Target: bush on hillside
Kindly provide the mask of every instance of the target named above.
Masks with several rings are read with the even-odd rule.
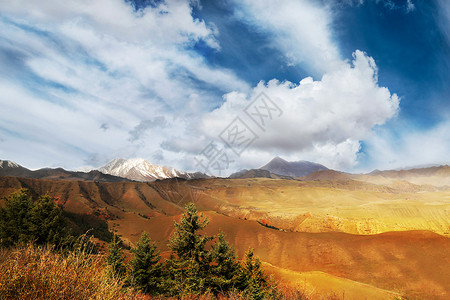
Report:
[[[97,216],[88,214],[81,214],[70,212],[64,211],[64,215],[68,220],[68,224],[70,228],[73,235],[78,236],[87,232],[88,230],[95,237],[101,240],[110,243],[114,237],[114,235],[110,230],[109,232],[108,224],[105,220],[101,219]]]

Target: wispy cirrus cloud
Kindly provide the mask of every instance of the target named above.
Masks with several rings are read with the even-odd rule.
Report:
[[[445,0],[438,0],[439,10],[439,19],[438,23],[441,29],[444,33],[446,37],[447,41],[447,43],[450,47],[450,2]]]
[[[172,124],[170,128],[153,131],[150,141],[144,139],[139,143],[134,143],[148,127],[138,127],[157,115],[166,116],[175,123],[181,124],[185,115],[205,111],[215,106],[222,93],[234,90],[245,90],[249,86],[229,70],[210,66],[192,48],[199,40],[211,48],[219,51],[220,47],[215,38],[215,29],[202,21],[192,17],[192,3],[182,1],[167,1],[136,11],[130,4],[120,0],[108,1],[72,1],[68,3],[49,0],[37,2],[19,2],[1,1],[0,18],[1,35],[0,48],[0,89],[2,93],[0,100],[3,112],[9,112],[11,117],[1,117],[0,132],[8,137],[8,143],[2,146],[6,153],[16,153],[8,158],[18,160],[31,167],[39,167],[58,164],[69,168],[79,166],[85,157],[99,154],[106,159],[116,156],[148,155],[157,150],[164,137],[181,125]],[[71,160],[61,155],[49,155],[50,148],[52,152],[63,151]],[[21,146],[23,151],[13,151]],[[129,141],[129,131],[133,135]]]
[[[287,63],[296,65],[300,64],[306,68],[310,74],[318,75],[319,76],[328,70],[339,67],[342,59],[337,46],[333,38],[331,25],[332,19],[332,12],[330,7],[320,5],[316,2],[307,0],[293,1],[284,0],[275,2],[267,1],[246,0],[242,1],[235,1],[236,6],[235,11],[236,17],[242,21],[257,29],[271,34],[272,47],[279,49],[284,53]]]

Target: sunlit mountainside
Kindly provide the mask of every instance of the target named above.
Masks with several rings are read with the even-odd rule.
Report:
[[[173,222],[179,219],[186,203],[193,202],[211,222],[207,232],[212,233],[222,229],[241,257],[248,247],[253,247],[268,271],[278,278],[312,291],[313,299],[330,293],[345,294],[345,299],[359,299],[370,294],[371,299],[391,299],[398,294],[411,297],[445,299],[449,294],[448,280],[450,267],[448,259],[450,248],[450,208],[449,167],[445,166],[397,171],[378,171],[366,174],[351,174],[326,169],[313,172],[303,177],[294,177],[272,173],[266,170],[249,170],[236,179],[214,178],[188,180],[176,178],[146,182],[135,182],[125,178],[100,176],[90,177],[78,175],[57,176],[52,173],[65,174],[61,169],[37,173],[3,160],[0,171],[0,196],[6,196],[19,188],[26,188],[37,194],[47,193],[57,198],[65,211],[95,216],[108,222],[110,230],[116,231],[127,244],[134,245],[143,231],[148,232],[162,250],[167,252],[167,242],[174,230]]]

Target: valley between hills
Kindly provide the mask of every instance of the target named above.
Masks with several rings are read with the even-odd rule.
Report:
[[[80,214],[88,214],[106,220],[111,231],[116,231],[127,244],[134,245],[143,231],[149,232],[163,252],[167,251],[168,239],[174,231],[173,223],[181,217],[185,203],[194,202],[210,223],[206,230],[210,235],[222,229],[241,257],[248,247],[252,247],[264,263],[266,270],[282,281],[309,291],[312,299],[333,295],[340,299],[392,299],[397,296],[405,296],[409,299],[447,299],[450,294],[450,187],[438,183],[448,181],[447,166],[436,171],[444,174],[407,175],[414,177],[416,184],[397,176],[363,175],[359,178],[333,171],[320,171],[299,179],[251,178],[232,179],[216,178],[187,180],[175,178],[150,182],[103,182],[24,178],[8,176],[0,177],[0,196],[4,197],[17,189],[26,188],[36,194],[49,194],[55,197],[65,211]],[[437,177],[442,179],[431,185]]]

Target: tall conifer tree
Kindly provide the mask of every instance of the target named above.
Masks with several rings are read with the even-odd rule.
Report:
[[[276,290],[275,285],[270,282],[267,276],[262,268],[259,258],[255,258],[254,255],[253,249],[249,248],[245,255],[245,260],[242,268],[240,274],[240,280],[241,287],[246,297],[252,300],[272,299],[276,298]]]
[[[200,294],[206,292],[210,285],[210,280],[211,270],[210,265],[212,257],[211,252],[205,249],[206,243],[214,238],[205,235],[201,235],[200,231],[204,229],[208,223],[207,218],[203,219],[203,215],[199,214],[194,204],[191,203],[186,206],[186,209],[179,223],[175,222],[175,232],[173,236],[170,240],[169,246],[172,251],[172,256],[168,263],[169,271],[169,284],[172,289],[173,293],[181,293],[185,294],[189,293]]]
[[[215,293],[226,293],[233,290],[238,288],[238,278],[240,269],[240,265],[237,261],[237,257],[234,249],[227,241],[223,232],[218,233],[218,240],[217,244],[213,247],[212,252],[213,261],[212,268],[212,280],[213,288]]]
[[[126,271],[125,264],[124,266],[125,256],[120,246],[121,242],[119,238],[114,234],[113,238],[109,244],[108,247],[109,252],[106,261],[114,278],[121,278],[125,275]]]
[[[131,284],[145,293],[152,294],[159,294],[162,280],[162,267],[159,262],[161,258],[155,244],[148,235],[148,234],[144,232],[137,243],[135,248],[131,250],[134,255],[130,263],[132,268],[131,273]]]

